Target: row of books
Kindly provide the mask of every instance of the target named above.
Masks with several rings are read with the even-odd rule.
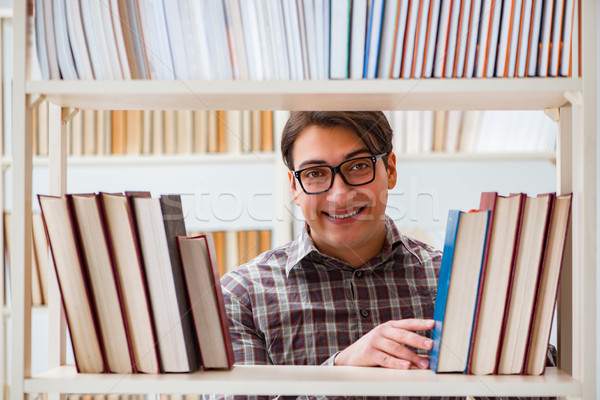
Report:
[[[200,394],[184,394],[186,395],[175,394],[145,395],[141,394],[66,394],[66,400],[200,400],[204,397]]]
[[[449,213],[434,314],[436,325],[433,333],[434,347],[431,353],[431,369],[437,372],[464,372],[477,375],[496,374],[516,374],[539,375],[544,373],[563,257],[568,237],[572,195],[547,194],[530,197],[524,194],[514,194],[506,197],[490,192],[481,194],[479,211],[462,212],[453,209]]]
[[[245,264],[260,254],[271,249],[271,230],[249,230],[247,231],[218,231],[212,233],[215,245],[217,262],[219,267],[219,272],[221,276],[240,265]]]
[[[94,155],[117,154],[139,155],[144,154],[196,154],[226,152],[232,153],[273,152],[273,111],[242,111],[170,110],[166,111],[134,110],[81,110],[68,125],[68,150],[70,155]],[[44,156],[48,155],[49,136],[48,125],[48,104],[44,101],[33,114],[34,154]]]
[[[457,152],[474,153],[497,152],[553,152],[556,147],[556,125],[542,111],[393,111],[386,112],[394,133],[394,151],[398,154],[418,154],[436,152],[452,153]]]
[[[42,218],[40,213],[33,213],[32,218],[32,252],[31,263],[32,267],[31,276],[31,299],[32,305],[38,306],[47,304],[48,296],[49,256],[49,247],[46,235],[44,230]],[[8,267],[6,271],[8,275],[7,283],[10,282],[10,273],[11,269],[10,256],[11,234],[11,213],[4,212],[4,248],[6,252],[6,259]],[[4,304],[8,304],[8,301],[5,290]]]
[[[267,1],[215,0],[200,2],[174,2],[142,0],[112,0],[103,4],[62,0],[36,0],[35,5],[35,38],[41,79],[199,79],[208,80],[231,79],[271,80],[393,78],[430,78],[557,76],[570,76],[575,0],[424,0],[420,1],[380,0],[301,0]]]
[[[130,373],[190,372],[202,368],[231,368],[234,361],[230,335],[222,296],[215,249],[212,235],[187,236],[180,195],[163,195],[155,199],[147,192],[129,192],[125,194],[70,194],[58,197],[42,195],[38,197],[54,263],[69,328],[77,370],[81,372],[99,373],[103,372]]]

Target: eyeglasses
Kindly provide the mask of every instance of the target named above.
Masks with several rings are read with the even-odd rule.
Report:
[[[388,154],[379,154],[379,155],[354,158],[343,162],[335,167],[324,165],[313,166],[292,172],[298,180],[302,188],[306,194],[319,194],[328,191],[333,185],[335,174],[339,174],[344,182],[350,186],[361,186],[372,182],[375,178],[376,169],[375,164]]]

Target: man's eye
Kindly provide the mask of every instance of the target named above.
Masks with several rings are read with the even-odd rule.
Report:
[[[305,176],[308,179],[315,179],[323,177],[324,175],[323,171],[317,170],[308,170],[310,171],[306,171]]]
[[[365,162],[361,162],[354,164],[351,168],[351,170],[358,171],[369,168],[369,165]]]

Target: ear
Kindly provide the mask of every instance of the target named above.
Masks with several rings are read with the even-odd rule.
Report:
[[[298,199],[299,195],[300,195],[300,191],[297,190],[297,186],[295,180],[295,176],[294,178],[293,172],[288,170],[288,177],[290,184],[290,190],[294,201],[296,205],[300,206]]]
[[[388,189],[390,190],[394,188],[396,184],[397,180],[396,157],[394,153],[390,152],[387,158],[388,160],[387,173]]]

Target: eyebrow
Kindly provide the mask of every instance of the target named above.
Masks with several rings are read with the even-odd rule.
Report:
[[[298,170],[308,165],[327,165],[327,162],[324,160],[312,159],[314,160],[307,160],[300,163],[297,169]],[[345,155],[344,159],[347,160],[352,158],[360,154],[366,153],[370,153],[369,149],[364,148],[362,149],[356,150],[349,153]]]

